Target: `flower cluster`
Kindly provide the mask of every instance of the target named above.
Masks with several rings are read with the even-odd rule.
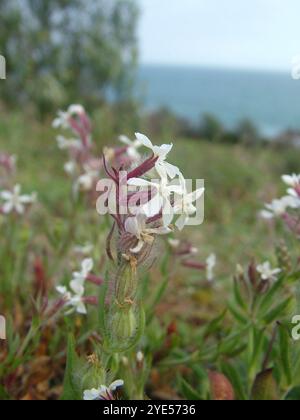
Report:
[[[179,168],[167,162],[168,155],[172,149],[173,144],[158,146],[153,145],[149,138],[141,134],[136,134],[136,141],[129,143],[128,147],[132,156],[134,150],[143,146],[151,151],[151,155],[145,160],[126,174],[126,181],[129,194],[124,198],[120,190],[121,178],[125,176],[121,168],[113,168],[109,169],[104,155],[104,166],[107,174],[116,185],[111,194],[116,194],[115,200],[117,209],[116,214],[111,213],[119,229],[121,250],[123,254],[132,254],[136,256],[152,247],[156,237],[170,233],[174,230],[174,225],[181,231],[188,223],[197,210],[195,203],[204,193],[204,188],[200,188],[193,192],[188,192],[187,183]],[[126,214],[121,213],[119,209],[125,205],[127,210]]]
[[[61,135],[57,136],[57,144],[60,149],[68,151],[69,155],[69,159],[64,166],[65,172],[73,178],[74,182],[74,188],[75,192],[82,191],[88,192],[93,191],[100,174],[101,165],[99,160],[94,157],[92,153],[92,140],[91,133],[92,129],[90,121],[84,108],[80,105],[71,105],[67,111],[59,111],[57,117],[53,122],[53,128],[60,128],[71,131],[74,137],[70,138],[67,138]]]
[[[283,175],[282,180],[288,188],[286,194],[282,198],[273,200],[271,203],[265,205],[265,209],[260,212],[261,217],[268,220],[276,218],[282,219],[286,225],[296,236],[300,236],[299,216],[300,202],[300,175],[293,174],[291,175]]]

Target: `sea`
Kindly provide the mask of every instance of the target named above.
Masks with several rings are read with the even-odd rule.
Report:
[[[147,110],[153,111],[163,107],[167,107],[179,116],[184,117],[194,124],[198,124],[204,114],[211,114],[218,118],[227,129],[233,129],[242,121],[246,119],[251,120],[264,135],[272,137],[288,129],[295,130],[300,130],[300,80],[294,80],[289,73],[280,73],[263,71],[222,69],[172,66],[142,65],[138,72],[138,90]]]

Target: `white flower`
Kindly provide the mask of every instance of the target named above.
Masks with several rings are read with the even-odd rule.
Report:
[[[75,162],[71,161],[64,163],[64,168],[65,172],[69,175],[73,175],[74,174],[76,170],[76,166]]]
[[[170,201],[172,193],[176,193],[181,194],[182,190],[180,186],[176,185],[169,184],[167,176],[161,178],[161,180],[148,181],[143,179],[137,178],[133,178],[128,181],[128,186],[134,186],[142,188],[154,189],[156,193],[153,198],[151,198],[149,202],[142,206],[142,212],[146,214],[149,218],[159,214],[162,210],[163,223],[164,227],[168,227],[172,221],[174,214]]]
[[[56,289],[59,294],[61,294],[66,303],[67,306],[71,306],[71,310],[67,312],[67,315],[73,313],[73,311],[75,311],[80,314],[84,315],[88,314],[87,313],[86,307],[83,301],[84,289],[84,287],[74,283],[72,286],[70,283],[70,287],[72,291],[72,294],[66,287],[62,286],[58,286]]]
[[[164,235],[170,233],[171,229],[164,227],[151,228],[147,227],[147,216],[142,213],[138,213],[136,216],[128,218],[125,223],[125,228],[126,232],[130,233],[138,239],[138,243],[136,247],[130,250],[133,253],[139,253],[145,244],[152,244],[154,240],[154,235]]]
[[[98,388],[94,388],[89,390],[85,390],[83,396],[83,400],[87,401],[90,400],[114,400],[114,398],[113,394],[117,389],[118,388],[123,386],[125,381],[121,380],[115,380],[109,387],[102,385]]]
[[[77,115],[84,114],[85,112],[84,108],[80,105],[70,105],[67,111],[58,111],[58,115],[54,120],[52,126],[55,128],[60,128],[66,129],[70,128],[70,121],[69,123],[70,118]]]
[[[33,204],[36,200],[36,196],[35,192],[30,195],[21,195],[21,189],[20,185],[15,185],[12,191],[4,191],[0,192],[0,198],[6,202],[2,207],[3,213],[8,214],[14,211],[20,214],[24,214],[25,210],[25,205]]]
[[[73,272],[72,277],[72,279],[70,283],[70,287],[71,287],[73,291],[80,290],[81,290],[80,287],[82,287],[87,277],[92,270],[93,268],[93,260],[89,258],[82,260],[81,267],[81,271],[77,272]]]
[[[216,255],[214,254],[212,254],[207,258],[206,263],[206,274],[207,280],[211,282],[212,281],[214,280],[214,269],[216,265],[216,260],[217,262]]]
[[[60,135],[56,138],[59,149],[63,150],[78,149],[80,150],[82,146],[82,144],[80,140],[78,139],[68,139],[61,135]]]
[[[177,174],[178,176],[180,172],[178,168],[175,166],[166,162],[167,155],[169,154],[173,147],[173,144],[164,144],[160,146],[156,146],[152,144],[151,140],[146,136],[140,133],[136,133],[136,137],[139,142],[143,145],[151,150],[157,159],[155,167],[159,175],[163,178],[168,176],[173,180]]]
[[[274,200],[269,204],[265,204],[265,210],[260,211],[260,216],[265,219],[271,219],[275,217],[280,217],[285,214],[287,209],[290,208],[295,208],[299,207],[300,202],[300,200],[298,204],[298,200],[294,197],[288,196],[284,196],[283,198]]]
[[[99,175],[99,171],[93,168],[91,168],[87,165],[84,166],[85,173],[79,176],[76,183],[80,190],[86,191],[90,191],[93,188],[95,181]]]
[[[262,264],[257,266],[257,270],[260,274],[261,275],[261,279],[264,280],[276,281],[278,277],[278,274],[280,274],[282,270],[278,268],[273,269],[269,261],[266,261],[266,262]]]
[[[283,175],[282,178],[283,182],[290,187],[295,188],[299,186],[300,186],[300,175],[293,174],[291,175]]]
[[[181,215],[176,222],[176,225],[180,231],[184,228],[184,226],[188,224],[190,217],[196,213],[197,207],[193,203],[199,199],[204,193],[204,188],[200,188],[193,192],[188,193],[187,188],[186,181],[182,174],[180,174],[179,177],[182,193],[182,197],[178,200],[176,200],[174,207],[174,213]]]
[[[127,136],[121,135],[119,138],[120,141],[127,146],[127,153],[130,158],[135,161],[140,159],[141,157],[140,152],[139,154],[138,149],[142,147],[142,145],[141,141],[137,139],[133,141],[128,138]]]

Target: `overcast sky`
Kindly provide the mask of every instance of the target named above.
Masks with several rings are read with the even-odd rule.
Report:
[[[150,63],[188,65],[202,65],[281,70],[290,70],[292,57],[300,54],[300,0],[137,0],[140,2],[141,16],[139,31],[141,62]]]

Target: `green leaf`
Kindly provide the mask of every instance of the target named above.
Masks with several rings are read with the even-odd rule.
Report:
[[[279,331],[280,353],[280,361],[282,365],[286,380],[288,386],[289,386],[293,383],[291,365],[290,352],[290,346],[291,338],[289,332],[284,325],[279,325]]]
[[[239,370],[229,363],[224,362],[221,364],[222,370],[222,371],[228,378],[233,386],[235,393],[237,399],[242,401],[247,400],[247,395],[242,381],[242,377],[240,369]]]
[[[179,378],[179,384],[181,391],[181,392],[186,399],[189,400],[201,400],[201,397],[197,390],[196,390],[183,378]]]
[[[249,321],[249,319],[246,314],[241,313],[241,312],[234,307],[234,304],[231,304],[229,301],[227,304],[229,310],[233,316],[239,323],[243,324],[247,324]]]
[[[68,338],[67,359],[63,388],[63,394],[61,398],[63,400],[82,400],[82,396],[80,391],[80,387],[78,387],[74,379],[76,374],[76,372],[78,365],[78,357],[75,350],[75,341],[74,337],[71,333]]]
[[[279,304],[274,308],[270,310],[267,314],[263,316],[263,320],[266,324],[270,324],[276,320],[278,320],[283,314],[285,310],[288,306],[292,300],[291,296],[281,303]]]

